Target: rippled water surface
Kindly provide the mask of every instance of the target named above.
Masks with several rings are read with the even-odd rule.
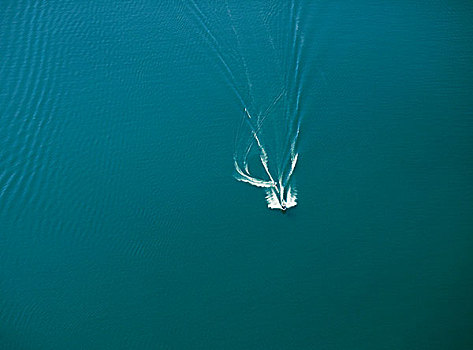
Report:
[[[473,349],[473,154],[473,5],[467,1],[275,1],[198,0],[144,1],[78,1],[2,0],[0,8],[0,349]],[[297,200],[297,205],[286,213],[266,207],[281,208]]]

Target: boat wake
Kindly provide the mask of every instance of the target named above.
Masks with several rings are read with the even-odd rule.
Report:
[[[294,177],[294,172],[299,159],[298,146],[302,112],[301,93],[304,77],[301,73],[301,60],[304,44],[304,38],[301,23],[301,5],[294,0],[277,4],[269,2],[264,5],[259,4],[230,6],[228,0],[220,2],[201,1],[198,6],[195,0],[182,0],[201,31],[202,37],[214,52],[218,65],[234,94],[240,107],[240,119],[235,138],[233,160],[235,172],[234,177],[239,181],[265,189],[268,208],[284,211],[297,205],[297,192]]]
[[[239,181],[245,182],[257,187],[263,187],[266,191],[266,200],[270,209],[279,209],[284,211],[297,205],[297,192],[294,185],[291,182],[292,176],[297,163],[299,154],[296,151],[296,144],[299,133],[299,128],[294,136],[291,144],[288,164],[279,164],[275,173],[277,177],[270,171],[269,159],[268,154],[261,140],[260,132],[263,120],[262,116],[257,117],[259,127],[254,127],[253,118],[245,107],[245,118],[250,129],[251,138],[244,153],[239,152],[238,146],[235,149],[234,156],[235,178]],[[265,178],[259,177],[251,172],[249,168],[249,156],[252,149],[255,149],[255,152],[264,171]]]

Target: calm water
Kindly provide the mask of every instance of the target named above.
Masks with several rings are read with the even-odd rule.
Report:
[[[471,349],[473,345],[473,44],[473,4],[468,1],[304,1],[294,4],[300,15],[290,17],[286,1],[108,1],[62,1],[2,0],[0,8],[0,349]],[[274,62],[289,62],[304,37],[299,66],[301,127],[298,165],[294,172],[299,204],[285,214],[267,208],[263,190],[234,180],[233,154],[243,109],[236,90],[246,99],[253,96],[256,110],[271,101],[281,81]],[[268,124],[284,136],[284,120],[277,112]],[[294,47],[283,45],[293,23],[299,24]],[[284,143],[275,136],[268,152],[285,154]],[[242,57],[246,58],[254,88],[249,94]]]

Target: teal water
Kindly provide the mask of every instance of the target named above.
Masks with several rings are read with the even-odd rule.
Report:
[[[282,1],[78,1],[2,0],[0,10],[0,349],[471,349],[473,345],[473,65],[473,4],[467,1],[300,1],[293,4]],[[255,111],[267,108],[281,87],[285,88],[290,114],[280,105],[264,123],[265,146],[272,161],[289,155],[290,125],[300,117],[299,160],[294,172],[298,205],[285,213],[267,208],[264,190],[235,180],[234,155],[247,150],[235,141],[238,130],[251,141],[251,130],[243,123],[244,109],[238,95]],[[257,152],[248,158],[259,177],[264,177]],[[300,91],[300,106],[296,109],[294,91]],[[245,61],[253,88],[249,92]]]

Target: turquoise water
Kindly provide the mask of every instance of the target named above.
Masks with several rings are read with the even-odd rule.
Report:
[[[467,1],[396,2],[374,1],[301,1],[294,4],[282,1],[73,1],[5,0],[0,3],[0,303],[0,349],[471,349],[473,345],[473,156],[473,5]],[[265,190],[235,180],[234,155],[247,152],[236,135],[252,140],[251,128],[243,122],[245,104],[253,114],[271,104],[282,85],[290,112],[278,104],[264,123],[265,148],[276,173],[279,160],[291,154],[286,141],[295,134],[288,126],[300,122],[297,150],[299,157],[292,180],[297,186],[297,206],[284,213],[266,208]],[[254,141],[248,160],[256,176],[265,177]],[[296,110],[297,90],[301,101]]]

